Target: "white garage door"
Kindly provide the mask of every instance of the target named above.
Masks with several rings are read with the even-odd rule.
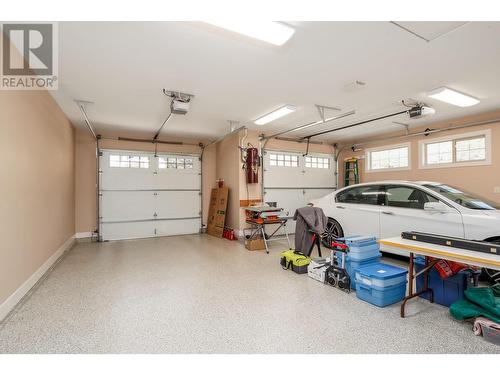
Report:
[[[198,155],[157,154],[129,151],[101,150],[100,163],[100,233],[102,240],[112,240],[199,233],[201,225],[201,164]]]
[[[312,199],[321,197],[335,190],[335,164],[332,156],[328,154],[310,154],[304,157],[301,153],[282,151],[265,150],[264,155],[264,202],[277,202],[278,206],[284,208],[292,216],[296,209],[304,206]],[[294,232],[296,223],[292,221],[287,227],[290,232]]]

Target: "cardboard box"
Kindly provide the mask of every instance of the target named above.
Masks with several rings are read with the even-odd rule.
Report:
[[[314,279],[323,283],[325,282],[325,274],[330,262],[330,259],[315,259],[317,260],[312,260],[310,264],[308,266],[308,276]]]
[[[217,237],[222,238],[225,223],[228,197],[229,192],[227,187],[218,188],[212,189],[209,208],[209,213],[207,227],[207,233],[213,236]]]
[[[245,241],[245,246],[247,249],[252,251],[257,250],[264,250],[265,248],[265,244],[263,239],[261,238],[254,238],[256,239],[246,240]]]

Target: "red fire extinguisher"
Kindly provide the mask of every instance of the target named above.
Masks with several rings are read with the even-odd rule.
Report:
[[[246,163],[245,167],[246,169],[246,173],[247,183],[258,183],[258,175],[259,161],[258,148],[246,148]]]

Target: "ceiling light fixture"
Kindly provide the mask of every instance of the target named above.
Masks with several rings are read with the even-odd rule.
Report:
[[[461,107],[467,107],[475,105],[480,102],[478,99],[452,89],[445,87],[441,87],[428,92],[427,96],[447,103]]]
[[[286,105],[284,106],[279,108],[274,111],[263,116],[253,122],[257,125],[264,125],[277,119],[285,116],[295,111],[296,110],[296,106],[292,105]]]
[[[207,23],[235,32],[257,39],[279,46],[283,45],[285,43],[291,38],[295,31],[293,28],[281,23],[273,21],[257,21],[253,22],[245,21],[207,21]]]

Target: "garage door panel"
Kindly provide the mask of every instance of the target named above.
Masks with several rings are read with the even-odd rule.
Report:
[[[156,234],[159,236],[165,236],[187,234],[199,233],[201,225],[201,221],[200,217],[195,219],[187,219],[165,220],[156,220]]]
[[[196,191],[158,191],[156,196],[157,202],[157,218],[163,218],[197,217],[200,215],[201,201],[200,193],[197,189]]]
[[[100,228],[100,234],[104,240],[119,240],[123,239],[146,238],[155,236],[155,222],[151,220],[152,221],[144,221],[120,223],[101,223]]]
[[[303,179],[303,169],[300,163],[301,154],[297,153],[273,151],[266,151],[264,155],[264,171],[265,175],[264,182],[267,187],[300,187]],[[276,157],[289,156],[296,157],[299,162],[297,166],[293,166],[292,161],[282,161],[290,165],[284,165],[280,166],[276,165],[271,165],[270,157]]]
[[[309,203],[312,200],[316,199],[321,198],[335,191],[335,189],[331,188],[333,189],[304,189],[305,195],[304,193],[304,198],[305,204]]]
[[[321,187],[330,188],[335,186],[335,180],[334,169],[330,168],[331,169],[319,169],[305,168],[303,176],[303,183],[302,187],[309,187],[316,188]]]
[[[267,202],[271,201],[275,201],[279,207],[283,208],[292,215],[294,214],[296,209],[305,206],[312,200],[326,195],[335,190],[335,164],[332,156],[328,154],[309,154],[306,158],[301,154],[294,152],[271,150],[266,150],[264,157],[264,189],[266,193],[264,200]],[[284,155],[297,156],[298,164],[297,168],[291,162],[286,165],[286,160],[281,161],[281,165],[277,165],[277,155]],[[289,221],[288,229],[290,233],[295,231],[295,221]],[[273,158],[273,165],[271,165],[271,154]]]
[[[159,170],[158,172],[157,179],[155,182],[155,187],[158,189],[200,189],[200,176],[199,172],[193,172],[181,171],[175,172],[171,171]]]
[[[100,160],[100,188],[104,190],[144,190],[154,188],[155,180],[155,173],[156,169],[154,157],[150,154],[121,151],[103,151]],[[148,168],[113,167],[110,158],[112,156],[136,156],[146,158],[148,158],[149,164],[142,164],[143,167],[148,166]]]
[[[100,206],[101,214],[100,214],[102,221],[117,221],[134,220],[153,219],[155,211],[154,212],[155,199],[154,192],[150,191],[101,191],[101,202]]]
[[[201,226],[200,212],[201,200],[200,194],[201,182],[201,164],[198,155],[161,155],[155,156],[151,153],[137,152],[132,151],[102,150],[100,158],[100,230],[101,238],[105,240],[113,240],[194,233],[198,233]]]
[[[158,172],[156,176],[155,186],[159,189],[201,189],[201,162],[198,155],[185,155],[159,154],[156,161],[158,164]]]
[[[265,202],[276,202],[278,207],[282,208],[287,211],[289,216],[293,216],[297,208],[304,206],[303,201],[303,194],[302,189],[265,189]],[[289,220],[287,224],[287,229],[289,233],[294,233],[295,229],[295,223],[293,220]]]

